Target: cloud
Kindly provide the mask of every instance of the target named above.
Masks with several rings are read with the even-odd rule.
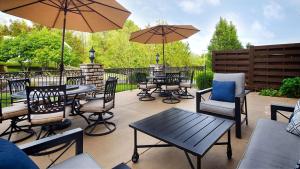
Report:
[[[202,8],[208,5],[216,6],[221,4],[221,0],[181,0],[179,3],[179,7],[184,11],[188,13],[194,14],[198,14],[203,12],[204,9]]]
[[[251,28],[252,32],[258,36],[261,36],[259,37],[264,38],[271,39],[275,37],[274,33],[270,31],[263,25],[258,21],[254,21],[251,26]]]
[[[264,5],[263,12],[264,17],[268,18],[269,19],[283,19],[285,15],[284,12],[283,8],[282,7],[279,3],[272,1],[270,1],[265,7]]]

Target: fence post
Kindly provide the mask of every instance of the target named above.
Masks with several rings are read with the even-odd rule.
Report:
[[[249,49],[249,60],[248,75],[248,86],[250,89],[251,90],[255,90],[254,79],[254,64],[255,50],[255,46],[251,45]]]

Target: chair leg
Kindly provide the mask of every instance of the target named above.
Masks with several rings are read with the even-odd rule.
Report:
[[[109,134],[116,130],[116,125],[114,123],[110,122],[106,121],[108,120],[103,119],[103,113],[99,113],[101,114],[94,114],[98,116],[98,119],[91,124],[86,127],[84,131],[86,135],[91,136],[101,136]],[[102,125],[103,125],[105,130],[103,131],[97,132],[99,133],[95,132],[94,131],[98,125],[99,126]]]
[[[245,115],[246,121],[246,125],[248,125],[248,116],[247,103],[247,97],[245,97]]]
[[[183,99],[194,99],[194,96],[188,92],[188,90],[186,86],[183,91],[183,93],[181,93],[179,97]]]
[[[19,126],[16,124],[20,121],[22,121],[18,118],[14,118],[12,119],[11,120],[10,126],[5,130],[5,131],[0,134],[0,138],[1,137],[8,135],[8,139],[7,140],[12,142],[15,143],[21,142],[33,136],[35,132],[29,127],[31,126]],[[11,140],[12,135],[13,133],[17,133],[20,132],[25,132],[26,134],[25,136],[15,140]]]
[[[144,94],[139,97],[139,100],[142,101],[151,101],[155,100],[155,97],[151,96],[151,93],[148,92],[148,90],[144,90]]]
[[[167,98],[165,98],[161,101],[167,104],[175,104],[180,102],[180,100],[173,95],[173,91],[168,91],[168,93],[166,94],[168,94]]]

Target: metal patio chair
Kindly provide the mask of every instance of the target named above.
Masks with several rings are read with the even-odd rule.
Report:
[[[139,97],[139,100],[142,101],[150,101],[155,100],[155,97],[151,96],[152,92],[150,93],[149,94],[150,90],[151,90],[156,88],[157,86],[156,84],[149,82],[147,78],[147,74],[146,73],[142,73],[140,72],[136,74],[136,80],[138,84],[138,88],[142,91],[136,95],[140,96]]]
[[[26,78],[24,79],[12,79],[8,80],[9,89],[11,97],[11,104],[16,103],[18,103],[26,101],[26,99],[22,99],[14,98],[12,95],[15,93],[20,92],[25,90],[26,86],[30,86],[30,79]]]
[[[31,87],[26,87],[27,102],[28,110],[28,119],[32,127],[42,127],[36,139],[47,137],[51,135],[56,135],[54,126],[62,123],[65,117],[66,95],[66,85],[62,85],[60,86],[53,86]],[[41,136],[43,129],[46,130],[43,136]]]
[[[191,89],[193,84],[194,72],[193,70],[191,74],[189,75],[191,76],[188,76],[188,73],[186,73],[186,77],[187,77],[191,77],[188,79],[181,79],[180,84],[181,92],[179,96],[181,97],[179,98],[186,99],[194,99],[194,96],[188,92],[188,89]],[[182,73],[179,75],[182,76]]]
[[[180,73],[166,73],[165,84],[161,86],[162,90],[165,92],[167,97],[162,100],[164,103],[171,104],[179,103],[180,101],[179,99],[175,97],[175,94],[178,94],[180,90]]]
[[[223,117],[229,119],[235,120],[236,136],[237,138],[241,138],[241,126],[245,121],[247,126],[248,124],[247,102],[246,95],[251,91],[245,90],[245,74],[243,73],[215,73],[213,79],[219,81],[235,81],[235,101],[233,102],[228,102],[212,100],[210,98],[207,100],[203,100],[202,102],[202,95],[210,92],[214,89],[210,88],[206,89],[196,92],[196,110],[197,112],[211,115],[216,116]],[[242,116],[243,115],[246,117],[242,118]]]
[[[117,78],[111,77],[109,77],[105,84],[104,96],[103,99],[101,99],[91,100],[81,106],[79,110],[79,114],[83,116],[83,113],[94,113],[92,114],[98,118],[89,121],[87,118],[84,118],[88,124],[88,125],[85,129],[85,134],[91,136],[100,136],[105,135],[111,133],[116,129],[116,125],[114,123],[107,121],[109,119],[104,118],[103,115],[104,115],[112,109],[114,108],[115,104],[115,95],[117,82]],[[95,128],[100,125],[103,125],[105,130],[106,131],[95,132]]]

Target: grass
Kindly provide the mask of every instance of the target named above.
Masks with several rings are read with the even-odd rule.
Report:
[[[137,87],[137,85],[135,84],[128,84],[122,83],[124,84],[120,83],[122,84],[117,84],[116,91],[116,92],[120,92],[130,90],[136,89]]]
[[[10,93],[2,93],[0,94],[1,102],[2,107],[5,107],[10,106]]]

